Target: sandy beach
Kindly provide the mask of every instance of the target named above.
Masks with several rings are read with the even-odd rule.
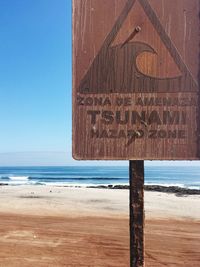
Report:
[[[0,186],[0,218],[0,266],[58,266],[125,267],[129,266],[129,232],[128,209],[128,190],[119,190],[75,188],[49,186],[38,186],[28,185],[24,186]],[[178,197],[173,194],[169,194],[157,192],[145,192],[145,266],[196,266],[200,266],[200,196],[184,196]]]

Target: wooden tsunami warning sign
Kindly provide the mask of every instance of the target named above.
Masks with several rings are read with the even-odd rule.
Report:
[[[73,0],[73,156],[77,159],[120,159],[163,160],[200,159],[200,146],[199,139],[200,135],[199,104],[199,56],[200,52],[199,17],[200,7],[199,0],[112,0]]]

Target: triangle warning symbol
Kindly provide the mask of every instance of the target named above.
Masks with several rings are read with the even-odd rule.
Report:
[[[187,67],[183,61],[179,53],[169,37],[166,33],[156,14],[147,0],[127,0],[126,4],[116,22],[104,42],[98,54],[81,81],[78,91],[81,93],[100,93],[104,94],[117,93],[125,93],[160,92],[164,93],[177,92],[198,92],[198,85]]]

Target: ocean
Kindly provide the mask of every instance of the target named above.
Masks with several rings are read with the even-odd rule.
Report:
[[[72,167],[0,167],[0,184],[19,185],[32,184],[39,185],[37,184],[46,185],[46,184],[53,185],[76,186],[87,186],[110,185],[128,185],[128,167],[124,166],[105,167],[101,166],[96,167],[78,166],[80,167],[74,166]],[[200,189],[200,166],[145,166],[145,184],[150,185],[177,186],[185,188]]]

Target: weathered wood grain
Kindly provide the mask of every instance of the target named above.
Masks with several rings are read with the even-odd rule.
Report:
[[[163,159],[169,160],[200,159],[200,143],[199,96],[199,44],[200,40],[199,29],[199,17],[200,5],[198,0],[111,0],[107,1],[89,0],[73,0],[73,156],[77,159]]]

